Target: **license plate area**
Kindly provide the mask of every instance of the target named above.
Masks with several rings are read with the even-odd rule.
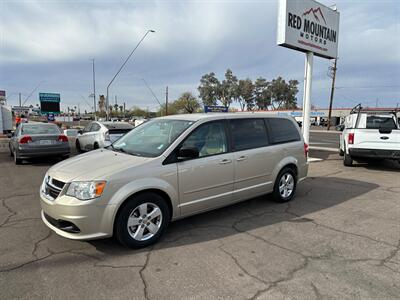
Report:
[[[53,143],[53,141],[51,140],[39,140],[38,143],[40,145],[52,145]]]

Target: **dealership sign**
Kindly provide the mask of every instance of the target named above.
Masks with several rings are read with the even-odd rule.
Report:
[[[277,41],[278,45],[304,52],[312,52],[316,55],[326,58],[337,58],[339,31],[339,12],[312,0],[280,0],[278,11],[278,26]]]

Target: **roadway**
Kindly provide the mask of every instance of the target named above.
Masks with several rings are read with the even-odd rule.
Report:
[[[339,147],[339,137],[341,132],[333,130],[333,131],[313,130],[310,133],[310,143],[309,143],[311,148],[317,148],[315,147],[329,148],[337,150]]]

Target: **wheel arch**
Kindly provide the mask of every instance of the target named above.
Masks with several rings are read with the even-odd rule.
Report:
[[[298,160],[294,157],[287,157],[281,161],[280,162],[275,168],[274,172],[273,173],[273,182],[275,183],[277,179],[278,174],[285,168],[288,167],[292,169],[293,169],[298,180],[299,171],[298,166]]]
[[[148,193],[153,193],[158,195],[163,198],[166,202],[168,206],[170,214],[170,218],[172,219],[174,213],[172,201],[170,195],[165,191],[159,188],[149,187],[151,188],[147,188],[140,190],[136,191],[130,194],[125,196],[124,198],[119,204],[116,210],[115,211],[112,222],[113,228],[113,233],[115,229],[115,224],[118,218],[118,216],[122,210],[125,205],[132,199],[137,196],[141,194]]]

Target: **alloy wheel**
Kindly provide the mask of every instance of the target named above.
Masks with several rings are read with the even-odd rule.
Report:
[[[279,182],[279,192],[282,198],[286,198],[290,197],[293,192],[294,188],[294,180],[293,176],[289,173],[284,173],[286,174],[283,174]]]
[[[127,222],[127,226],[128,232],[133,239],[137,241],[145,241],[152,238],[159,230],[162,224],[162,212],[160,208],[156,204],[147,202],[139,205],[132,211],[129,217]]]

